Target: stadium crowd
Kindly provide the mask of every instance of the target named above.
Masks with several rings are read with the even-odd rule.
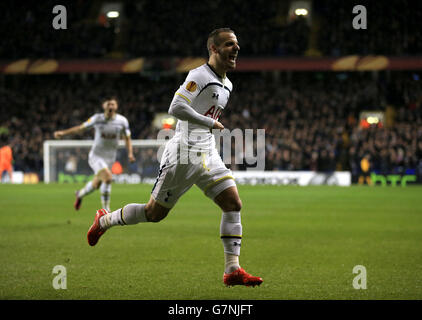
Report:
[[[320,22],[320,32],[318,38],[318,48],[324,56],[339,56],[352,54],[371,55],[388,55],[392,56],[415,55],[422,53],[422,35],[420,31],[420,22],[422,18],[422,3],[402,0],[396,0],[388,2],[366,0],[357,2],[349,0],[339,2],[334,0],[316,0],[314,4],[314,11]],[[367,24],[367,29],[355,30],[352,26],[352,19],[358,15],[352,13],[353,9],[357,4],[365,6],[367,16],[366,20]]]
[[[267,147],[267,170],[312,170],[321,171],[350,170],[356,179],[361,171],[360,160],[369,154],[372,171],[384,174],[391,173],[405,173],[406,170],[422,172],[422,111],[422,85],[418,77],[409,73],[394,73],[390,80],[382,76],[376,81],[367,74],[331,74],[325,73],[309,74],[304,73],[295,75],[288,81],[277,82],[251,75],[249,81],[241,80],[237,81],[240,86],[238,94],[233,95],[233,102],[228,110],[231,127],[250,128],[265,128]],[[359,114],[365,110],[380,110],[385,112],[387,117],[394,117],[394,122],[390,127],[386,120],[382,128],[372,126],[366,130],[359,125]]]
[[[355,30],[352,26],[354,1],[342,1],[340,6],[336,0],[312,0],[312,16],[308,19],[299,17],[292,19],[288,16],[289,2],[257,0],[251,1],[227,0],[216,0],[205,4],[200,2],[181,3],[177,1],[151,0],[141,1],[122,1],[123,5],[118,22],[106,19],[100,12],[99,2],[81,1],[65,2],[68,18],[66,30],[55,30],[51,24],[54,15],[51,10],[57,3],[52,1],[28,2],[17,10],[6,1],[0,3],[0,9],[3,13],[3,22],[0,34],[2,41],[0,52],[1,59],[38,58],[54,58],[58,59],[79,58],[99,58],[151,56],[158,57],[181,56],[203,56],[207,54],[204,44],[204,39],[215,26],[225,26],[230,20],[230,27],[236,31],[241,47],[241,56],[303,56],[310,48],[324,56],[336,56],[354,54],[410,55],[422,52],[422,35],[420,31],[420,22],[422,18],[422,3],[400,0],[390,1],[387,6],[383,1],[360,1],[367,9],[367,23],[369,27],[365,30]],[[312,31],[311,25],[318,26]]]
[[[308,45],[309,25],[302,19],[289,23],[280,23],[279,15],[282,9],[278,3],[259,0],[253,2],[254,11],[250,6],[238,1],[227,1],[217,0],[205,5],[201,2],[182,3],[175,1],[158,1],[144,0],[135,2],[125,1],[119,22],[108,20],[100,14],[98,4],[87,1],[75,1],[65,4],[68,17],[66,30],[55,30],[51,24],[54,17],[51,10],[57,3],[50,1],[37,2],[36,5],[27,5],[18,10],[4,2],[0,3],[4,19],[0,33],[4,42],[0,49],[0,56],[4,59],[35,58],[53,58],[60,59],[113,57],[113,52],[118,52],[118,57],[159,56],[163,57],[174,56],[202,56],[207,54],[203,40],[216,25],[225,25],[225,21],[230,21],[230,25],[239,35],[239,40],[245,44],[242,48],[242,55],[301,55]],[[183,28],[176,28],[183,22]],[[224,5],[225,10],[217,10]],[[202,19],[205,14],[207,19]]]
[[[83,1],[66,2],[67,24],[67,30],[55,30],[52,26],[52,21],[55,15],[51,12],[57,3],[52,1],[34,2],[25,1],[17,8],[6,1],[1,1],[0,9],[3,14],[2,28],[0,28],[0,34],[2,41],[0,48],[0,57],[4,59],[41,58],[96,58],[103,57],[112,50],[114,35],[113,29],[105,27],[96,22],[90,22],[87,16],[90,12],[91,2]]]
[[[320,171],[351,170],[355,177],[359,174],[361,157],[370,155],[371,169],[380,172],[403,172],[407,170],[422,170],[422,83],[414,74],[406,72],[395,72],[389,81],[385,74],[375,81],[369,73],[305,73],[281,74],[278,80],[270,73],[256,78],[256,74],[234,73],[230,76],[235,86],[231,99],[221,118],[222,123],[231,130],[235,128],[266,129],[266,170],[315,170]],[[53,139],[52,134],[55,130],[77,125],[86,120],[94,113],[101,112],[101,97],[114,93],[119,99],[119,111],[129,119],[133,139],[156,139],[158,130],[151,125],[156,112],[166,112],[173,95],[183,79],[183,75],[158,78],[148,78],[137,75],[105,76],[55,75],[51,76],[3,76],[1,82],[0,106],[3,119],[1,125],[9,130],[15,158],[15,170],[34,171],[42,175],[42,148],[44,139]],[[396,122],[390,127],[362,129],[359,125],[359,113],[364,110],[378,110],[392,112]],[[246,169],[244,164],[238,165],[232,164],[233,169]],[[92,132],[87,132],[81,138],[92,138]]]

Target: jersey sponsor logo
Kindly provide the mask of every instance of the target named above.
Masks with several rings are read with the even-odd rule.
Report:
[[[208,110],[204,115],[212,118],[216,120],[218,120],[219,119],[222,112],[222,109],[218,107],[214,106],[211,106]]]
[[[101,133],[101,137],[104,139],[114,139],[118,136],[116,134],[112,133]]]
[[[189,92],[193,92],[196,91],[197,87],[197,85],[194,81],[190,81],[186,86],[186,88]]]
[[[219,94],[214,92],[212,95],[213,100],[214,99],[217,99],[218,101],[219,95]]]

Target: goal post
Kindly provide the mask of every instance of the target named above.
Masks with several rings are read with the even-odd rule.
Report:
[[[88,163],[88,156],[94,140],[46,140],[43,145],[44,177],[44,183],[84,183],[92,179],[93,172]],[[134,163],[129,164],[125,142],[120,139],[116,159],[120,167],[120,173],[113,174],[113,182],[118,183],[154,183],[158,174],[160,161],[167,139],[147,139],[143,140],[132,140],[133,151],[136,159]],[[351,186],[351,173],[347,171],[324,172],[302,171],[281,171],[247,170],[231,169],[237,184],[254,185],[258,184],[281,185],[328,185]]]
[[[93,173],[88,163],[88,154],[93,144],[93,140],[45,140],[43,146],[44,178],[44,183],[59,182],[84,182],[92,178]],[[116,160],[123,170],[123,174],[118,175],[114,178],[122,180],[126,179],[140,181],[150,182],[155,179],[159,168],[159,158],[165,145],[168,140],[160,140],[148,139],[140,140],[135,139],[131,140],[134,154],[136,160],[133,164],[129,163],[127,156],[126,143],[122,140],[119,141]]]

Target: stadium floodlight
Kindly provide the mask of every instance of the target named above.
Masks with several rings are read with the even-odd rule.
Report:
[[[304,8],[299,8],[295,9],[295,14],[298,16],[304,16],[308,15],[308,10]]]
[[[118,18],[119,16],[119,11],[108,11],[106,15],[109,18]]]
[[[377,124],[379,121],[378,117],[374,116],[370,116],[367,118],[367,122],[370,124]]]

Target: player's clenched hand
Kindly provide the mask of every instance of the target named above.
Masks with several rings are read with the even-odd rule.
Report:
[[[218,129],[222,130],[224,129],[224,125],[220,123],[220,122],[216,120],[214,123],[213,127],[211,128],[214,129]]]
[[[61,131],[55,131],[54,134],[54,138],[59,139],[63,136],[63,132]]]
[[[131,154],[129,154],[128,157],[129,161],[132,163],[136,161],[135,157]]]

